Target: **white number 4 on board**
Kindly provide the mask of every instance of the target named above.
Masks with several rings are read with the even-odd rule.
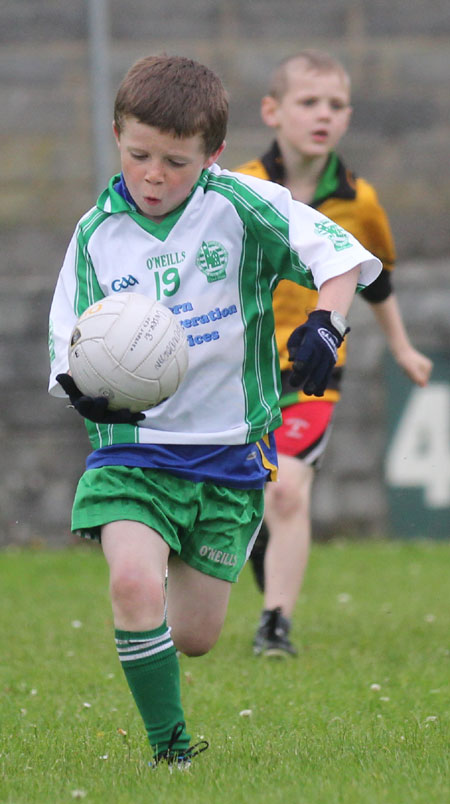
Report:
[[[390,444],[386,459],[386,481],[390,486],[401,487],[423,487],[425,504],[430,508],[443,508],[450,505],[450,385],[443,383],[433,383],[422,389],[413,389],[408,400]]]

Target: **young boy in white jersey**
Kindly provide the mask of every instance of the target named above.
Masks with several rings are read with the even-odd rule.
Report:
[[[281,62],[271,76],[269,92],[263,99],[261,109],[263,120],[275,133],[275,140],[261,159],[251,161],[236,169],[246,174],[275,181],[289,188],[293,197],[317,209],[350,232],[383,262],[383,271],[362,294],[369,303],[396,361],[413,382],[421,386],[427,383],[432,367],[431,361],[412,346],[404,326],[391,281],[395,252],[388,220],[372,186],[349,171],[334,150],[347,130],[351,116],[349,76],[341,64],[325,52],[306,50]],[[340,349],[338,360],[322,396],[306,396],[301,390],[295,391],[289,383],[290,368],[287,341],[300,310],[304,321],[317,302],[316,290],[281,282],[274,295],[275,326],[282,373],[282,394],[283,424],[276,433],[279,462],[279,482],[267,486],[265,519],[251,556],[257,582],[264,594],[264,606],[253,644],[255,655],[278,656],[296,655],[296,650],[289,637],[290,624],[307,563],[311,534],[310,501],[313,478],[329,438],[334,406],[338,399],[345,358],[345,342]]]
[[[371,283],[380,271],[380,263],[345,231],[329,231],[327,218],[293,200],[285,187],[221,170],[216,162],[224,147],[228,110],[227,95],[218,77],[205,66],[181,57],[152,56],[138,61],[125,76],[116,96],[113,127],[123,169],[77,226],[58,279],[50,314],[51,394],[62,395],[61,386],[76,410],[84,416],[93,449],[77,488],[72,515],[72,531],[100,541],[110,570],[110,588],[118,654],[153,748],[155,765],[163,761],[183,767],[208,744],[191,745],[181,704],[177,650],[194,657],[206,653],[216,641],[224,621],[230,591],[251,549],[263,516],[263,487],[277,473],[273,431],[280,423],[278,362],[273,333],[272,292],[281,277],[319,288],[318,305],[302,328],[295,328],[290,344],[295,382],[309,392],[321,393],[347,328],[345,318],[356,288]],[[158,298],[175,313],[191,338],[188,371],[176,395],[143,414],[108,411],[106,399],[82,396],[68,373],[67,348],[74,322],[88,305],[127,286],[117,279],[133,276],[132,290]],[[164,261],[170,269],[157,269]]]

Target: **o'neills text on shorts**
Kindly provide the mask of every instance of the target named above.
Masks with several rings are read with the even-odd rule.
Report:
[[[236,566],[237,562],[237,555],[213,548],[203,544],[200,548],[199,552],[202,557],[205,557],[212,562],[232,567]]]

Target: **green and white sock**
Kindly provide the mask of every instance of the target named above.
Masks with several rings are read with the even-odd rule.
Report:
[[[179,665],[175,647],[170,634],[170,630],[165,621],[160,627],[150,631],[134,632],[115,630],[115,638],[118,654],[129,686],[144,723],[150,742],[156,754],[167,749],[175,725],[180,722],[184,723],[184,715],[181,703]],[[181,751],[189,746],[190,738],[185,727],[173,746],[174,750]]]

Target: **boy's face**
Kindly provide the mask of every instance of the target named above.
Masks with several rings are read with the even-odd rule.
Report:
[[[139,122],[136,118],[129,117],[125,119],[120,134],[113,123],[114,133],[120,154],[121,166],[127,187],[141,214],[153,221],[160,222],[169,213],[185,201],[199,177],[203,169],[209,167],[218,157],[224,148],[224,144],[211,156],[205,156],[203,140],[200,134],[180,139],[171,134]]]
[[[281,146],[289,147],[303,156],[311,158],[325,156],[334,148],[348,128],[351,112],[349,87],[343,76],[335,72],[321,73],[305,68],[304,64],[294,64],[289,65],[287,74],[288,84],[285,94],[278,100],[268,95],[262,100],[262,116],[265,123],[277,130],[277,138]]]

